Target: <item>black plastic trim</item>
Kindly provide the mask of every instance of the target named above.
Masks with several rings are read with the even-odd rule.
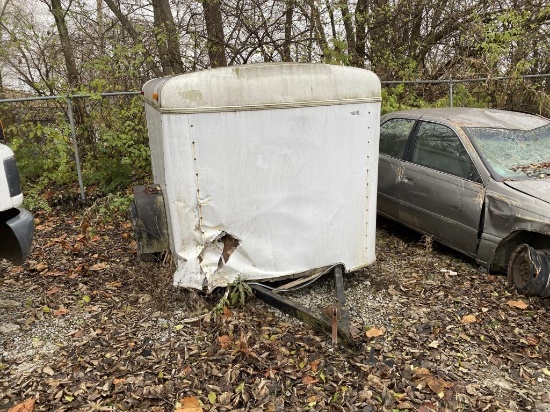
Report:
[[[3,163],[9,189],[10,197],[18,196],[21,192],[20,181],[18,169],[16,164],[15,157],[11,156],[13,157],[6,158]]]

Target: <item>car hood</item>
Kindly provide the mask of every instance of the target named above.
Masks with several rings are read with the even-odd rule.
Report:
[[[524,193],[531,196],[546,202],[550,204],[550,179],[545,179],[532,180],[510,181],[503,182],[508,186]]]

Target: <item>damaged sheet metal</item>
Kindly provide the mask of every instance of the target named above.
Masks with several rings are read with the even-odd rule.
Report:
[[[371,264],[374,260],[379,121],[380,115],[380,82],[372,72],[363,69],[317,64],[288,63],[233,66],[150,81],[143,87],[155,184],[162,188],[170,237],[170,248],[177,264],[173,284],[200,289],[225,286],[239,277],[249,280],[264,280],[290,278],[322,272],[328,267],[343,263],[347,272]]]
[[[510,263],[508,267],[508,280],[514,283],[517,289],[522,293],[529,295],[538,296],[544,298],[550,296],[550,251],[546,250],[536,250],[526,244],[520,244],[513,252],[510,258]]]

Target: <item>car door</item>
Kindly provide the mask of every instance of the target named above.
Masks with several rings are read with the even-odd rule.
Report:
[[[400,221],[425,233],[431,234],[439,241],[474,257],[477,249],[484,190],[481,178],[464,145],[456,132],[449,126],[433,121],[420,120],[417,125],[409,149],[406,154],[399,189],[400,203],[398,215]]]
[[[378,181],[377,212],[382,215],[391,218],[395,220],[399,220],[398,212],[400,201],[400,189],[403,167],[403,160],[409,138],[412,134],[416,120],[408,118],[397,118],[387,120],[381,124],[380,131]]]

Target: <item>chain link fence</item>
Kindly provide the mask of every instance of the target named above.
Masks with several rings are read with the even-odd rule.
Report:
[[[135,176],[135,167],[148,161],[148,140],[140,92],[132,91],[85,95],[0,98],[0,118],[5,126],[7,143],[15,146],[19,164],[26,178],[44,180],[43,185],[58,186],[77,181],[80,200],[84,203],[86,199],[86,186],[93,184],[94,178],[103,181],[106,186],[117,187],[117,179],[123,182],[123,178],[138,180],[144,176]],[[508,77],[398,81],[382,81],[385,98],[394,102],[382,102],[386,111],[414,107],[419,102],[442,106],[469,106],[473,104],[550,115],[550,86],[548,82],[549,74]],[[141,167],[141,172],[148,173],[149,169]]]
[[[42,186],[53,188],[70,184],[67,179],[70,175],[73,182],[77,181],[80,199],[84,203],[86,199],[85,180],[90,184],[95,178],[105,181],[106,185],[116,186],[117,180],[132,174],[132,168],[136,165],[135,157],[141,157],[142,161],[149,152],[143,148],[148,145],[143,107],[140,97],[140,92],[116,92],[91,95],[24,97],[0,99],[0,117],[6,130],[6,141],[16,151],[19,168],[22,175],[34,181],[40,181]]]
[[[459,79],[413,80],[381,81],[390,95],[412,95],[432,104],[438,104],[444,106],[469,106],[473,104],[496,108],[536,113],[546,116],[550,116],[550,83],[548,79],[550,74],[539,74],[535,75],[507,76],[468,78]]]

